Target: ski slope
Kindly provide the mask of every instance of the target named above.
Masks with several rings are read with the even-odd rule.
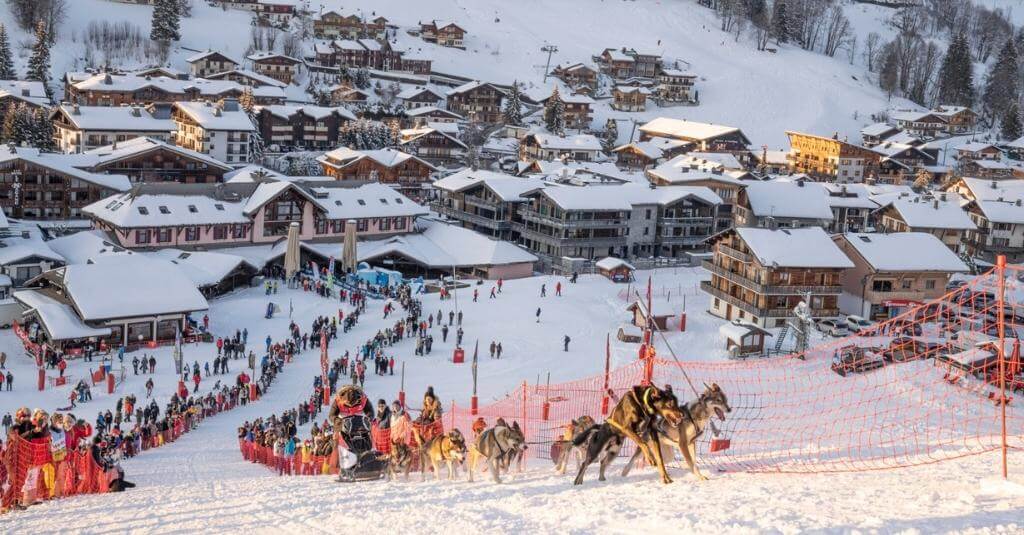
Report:
[[[549,0],[459,0],[440,2],[409,0],[319,0],[311,3],[314,10],[337,8],[384,16],[399,27],[396,47],[432,58],[437,71],[503,83],[518,81],[532,87],[541,86],[548,55],[539,49],[549,43],[558,47],[550,63],[587,62],[606,47],[631,47],[662,52],[669,65],[676,63],[699,74],[700,106],[663,108],[652,105],[645,113],[614,112],[602,102],[596,108],[593,125],[601,129],[608,117],[641,123],[660,115],[741,127],[756,148],[764,144],[771,149],[788,148],[785,129],[857,138],[859,129],[870,122],[870,115],[903,101],[890,102],[870,79],[857,57],[854,66],[844,57],[831,58],[784,44],[776,53],[758,52],[746,34],[738,40],[720,31],[714,13],[690,0]],[[171,52],[170,66],[187,71],[186,57],[212,48],[241,59],[249,45],[250,13],[238,10],[226,10],[196,0],[191,18],[181,20],[182,39]],[[81,36],[90,20],[131,21],[148,36],[151,7],[100,0],[73,0],[52,57],[55,82],[65,71],[83,68]],[[429,44],[405,32],[430,19],[453,20],[468,31],[465,51]],[[863,19],[864,33],[876,28],[885,8],[854,6],[868,16],[853,18],[858,23]],[[11,23],[6,8],[0,12],[16,43],[31,40]],[[290,98],[301,98],[301,87],[293,86]],[[16,52],[23,66],[28,50]]]
[[[314,375],[319,374],[319,353],[307,350],[285,368],[267,394],[256,403],[212,417],[174,443],[123,462],[129,478],[139,486],[123,494],[82,496],[48,503],[0,517],[2,533],[307,533],[357,529],[365,533],[452,532],[495,533],[620,533],[645,531],[692,533],[768,533],[831,532],[926,533],[946,532],[1013,533],[1024,529],[1024,485],[994,481],[998,459],[994,454],[903,470],[825,475],[709,474],[711,481],[698,483],[676,467],[673,486],[662,486],[653,470],[638,470],[623,480],[614,466],[607,482],[599,483],[593,470],[583,487],[572,487],[571,476],[555,476],[548,460],[532,461],[526,473],[498,486],[485,477],[477,481],[411,482],[338,484],[329,477],[278,477],[262,466],[242,461],[235,432],[242,423],[290,408],[309,395]],[[553,381],[591,375],[602,366],[605,334],[626,318],[619,294],[625,288],[597,276],[583,275],[575,286],[553,276],[507,281],[499,299],[487,300],[490,282],[480,287],[481,299],[475,304],[464,290],[459,296],[467,341],[501,339],[505,352],[501,361],[490,360],[484,351],[480,359],[481,403],[496,399],[525,379],[534,383],[537,374],[550,369]],[[465,404],[470,396],[469,366],[451,364],[452,339],[443,344],[435,326],[436,344],[432,356],[413,357],[411,338],[392,349],[399,363],[406,363],[406,390],[413,405],[427,385],[433,385],[446,406],[452,399]],[[288,323],[287,311],[268,321],[261,316],[268,299],[258,287],[211,301],[211,329],[222,335],[247,326],[251,344],[260,345],[267,333],[280,338]],[[724,341],[716,330],[721,321],[701,312],[708,305],[706,296],[687,293],[688,332],[668,332],[668,339],[682,359],[722,360]],[[285,312],[291,302],[296,322],[305,327],[315,316],[337,314],[338,302],[284,289],[272,298]],[[332,358],[394,322],[382,318],[383,301],[371,301],[359,325],[332,345]],[[705,275],[700,270],[665,270],[654,273],[655,294],[663,287],[685,292]],[[0,392],[0,410],[24,404],[47,407],[55,394],[40,394],[22,382],[13,396]],[[367,375],[366,389],[370,398],[395,398],[400,377]],[[158,392],[169,395],[175,381],[167,353],[158,354]],[[635,345],[613,341],[613,367],[634,359]],[[215,352],[211,345],[190,345],[185,348],[185,362],[209,360]],[[32,367],[16,349],[12,334],[3,332],[0,341],[15,365]],[[455,300],[439,302],[436,294],[423,296],[425,312],[455,310]],[[113,404],[113,398],[98,398],[75,411],[87,418]],[[129,374],[118,394],[140,390],[143,380]],[[1024,454],[1012,453],[1010,474],[1024,474]],[[569,353],[561,350],[562,334],[572,337]],[[563,282],[563,297],[553,295],[556,281]],[[89,363],[73,362],[69,370],[74,374]],[[542,307],[541,323],[534,322],[535,307]],[[541,283],[547,285],[548,297],[538,297]],[[235,373],[243,361],[232,361]]]

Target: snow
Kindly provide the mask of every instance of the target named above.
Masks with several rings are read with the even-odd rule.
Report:
[[[738,228],[734,229],[762,265],[767,266],[817,268],[850,268],[854,265],[835,244],[821,227],[800,228],[772,230],[757,228]]]
[[[948,247],[932,234],[917,232],[882,234],[864,234],[848,233],[844,235],[845,239],[867,262],[875,271],[918,272],[926,271],[949,272],[968,272],[968,267]]]
[[[606,257],[594,263],[596,268],[604,270],[613,270],[620,267],[624,267],[630,270],[635,270],[636,268],[624,260],[613,257]]]
[[[121,194],[106,198],[82,208],[82,212],[119,228],[179,227],[189,225],[203,225],[245,223],[250,221],[243,210],[245,205],[241,202],[222,200],[200,192],[188,194],[186,188],[174,188],[184,190],[181,194],[159,193],[149,193],[150,187],[144,186],[141,190]],[[160,192],[159,185],[151,188]],[[270,184],[261,184],[260,187],[270,187]]]
[[[11,97],[38,106],[49,106],[49,101],[42,83],[37,81],[7,80],[0,80],[0,99],[7,97]]]
[[[752,182],[747,185],[745,192],[752,211],[756,217],[770,217],[816,219],[831,221],[833,217],[828,195],[823,188],[810,186],[804,184],[781,182]]]
[[[190,63],[195,63],[200,61],[208,57],[215,55],[219,55],[223,56],[228,60],[239,66],[240,62],[218,51],[210,50],[189,57],[185,59],[185,62]]]
[[[598,211],[631,211],[632,204],[629,198],[623,196],[618,188],[613,186],[603,187],[552,186],[539,190],[541,194],[547,197],[562,209],[569,211],[577,210]]]
[[[958,202],[935,199],[901,197],[888,203],[893,207],[908,226],[913,229],[945,229],[974,230],[976,226],[967,213],[962,210]]]
[[[1024,207],[1016,203],[1021,200],[1017,198],[1017,202],[1011,201],[985,200],[977,201],[978,206],[985,218],[992,223],[1020,224],[1024,224]]]
[[[91,321],[115,318],[125,318],[207,310],[209,304],[196,288],[195,284],[169,262],[145,258],[140,255],[97,256],[93,264],[72,264],[59,269],[63,271],[63,288],[84,321]]]
[[[703,141],[738,132],[739,128],[721,125],[669,118],[670,117],[659,117],[640,126],[640,131],[652,136],[669,137],[692,141]]]
[[[422,220],[417,223],[424,230],[419,233],[406,234],[381,240],[360,241],[357,248],[359,261],[371,262],[384,255],[399,254],[430,268],[437,269],[449,269],[456,267],[493,266],[537,262],[537,256],[509,242],[488,237],[468,229],[431,220]]]
[[[428,210],[387,185],[377,182],[372,182],[353,187],[335,182],[329,187],[308,185],[310,191],[315,194],[312,200],[323,210],[326,218],[334,220],[361,219],[380,217],[413,217],[427,214]]]
[[[51,249],[66,260],[70,264],[81,264],[86,263],[100,255],[135,254],[130,251],[113,244],[101,231],[93,230],[89,231],[81,231],[56,238],[45,243]]]
[[[176,128],[174,122],[171,118],[159,118],[148,109],[140,106],[126,106],[122,107],[104,106],[76,106],[69,104],[62,104],[58,107],[63,113],[65,118],[78,129],[84,130],[116,131],[121,132],[172,133]]]
[[[307,105],[270,105],[257,108],[264,109],[273,115],[285,119],[290,119],[296,114],[301,113],[319,121],[333,114],[337,114],[341,117],[353,121],[357,119],[355,115],[348,109],[342,106],[332,107],[326,107]]]
[[[557,150],[570,150],[601,151],[602,147],[600,141],[594,136],[590,134],[581,134],[561,136],[547,133],[531,133],[526,137],[534,139],[541,148]]]
[[[246,265],[256,272],[263,266],[254,265],[244,257],[220,252],[192,251],[185,251],[178,249],[169,248],[160,250],[150,254],[152,257],[171,262],[199,288],[217,285],[239,267]]]
[[[327,161],[336,166],[340,162],[342,168],[355,163],[364,158],[369,158],[381,165],[390,168],[401,164],[410,159],[418,160],[424,165],[431,169],[436,169],[432,165],[410,154],[404,152],[389,148],[374,150],[365,150],[361,151],[352,149],[347,147],[341,147],[326,153],[317,160],[322,162]]]
[[[112,331],[108,328],[94,328],[87,325],[80,319],[73,308],[69,305],[61,302],[40,291],[32,290],[23,290],[14,293],[14,297],[27,308],[26,313],[33,311],[37,314],[49,336],[53,340],[62,340],[104,336],[109,335]]]
[[[231,93],[243,91],[243,86],[236,82],[228,80],[213,80],[201,78],[186,80],[164,77],[145,77],[128,74],[114,74],[103,73],[94,75],[73,84],[78,91],[87,92],[91,90],[102,91],[128,91],[135,92],[148,88],[152,88],[169,93],[182,95],[191,90],[197,90],[201,96],[208,98],[219,98]],[[286,94],[281,87],[268,85],[253,88],[253,94],[262,97],[285,98]]]
[[[221,78],[227,79],[231,76],[237,76],[245,78],[255,82],[254,86],[258,87],[263,86],[274,86],[284,88],[288,85],[278,80],[251,70],[243,69],[235,69],[207,76],[210,79],[216,80]]]
[[[880,136],[891,133],[895,133],[898,129],[886,123],[874,123],[861,129],[861,133],[866,136]]]
[[[140,156],[154,150],[161,149],[184,156],[190,159],[198,160],[209,166],[225,170],[231,169],[231,167],[222,162],[205,154],[159,140],[143,136],[86,151],[76,161],[84,162],[86,158],[93,157],[96,159],[88,164],[92,167],[103,164],[109,164],[123,159]]]
[[[686,155],[680,155],[647,171],[650,175],[672,184],[677,184],[689,182],[711,180],[731,184],[745,184],[740,180],[722,172],[696,169],[696,165],[690,162]]]
[[[432,187],[452,192],[458,192],[482,183],[503,201],[508,202],[520,202],[527,201],[521,194],[534,189],[543,188],[545,183],[539,179],[515,177],[507,174],[484,170],[464,169],[434,182]]]
[[[748,322],[744,322],[740,320],[736,320],[724,324],[719,328],[718,332],[729,340],[738,345],[743,345],[742,338],[754,332],[762,332],[763,330],[755,325]]]
[[[973,177],[962,177],[961,179],[972,197],[977,200],[997,200],[1001,198],[1005,200],[1015,200],[1019,198],[1024,198],[1024,180],[1014,179],[991,180]]]
[[[222,131],[251,132],[256,130],[255,126],[245,111],[240,108],[233,110],[227,110],[207,102],[175,102],[176,108],[186,114],[201,127],[206,130]]]

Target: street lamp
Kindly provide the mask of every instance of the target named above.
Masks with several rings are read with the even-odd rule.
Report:
[[[558,51],[557,46],[549,44],[542,47],[541,50],[543,52],[547,52],[548,54],[547,60],[545,68],[543,82],[546,83],[546,82],[550,68],[550,63],[552,54]]]

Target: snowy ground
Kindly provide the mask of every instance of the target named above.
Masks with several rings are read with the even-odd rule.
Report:
[[[573,488],[570,476],[555,476],[546,460],[533,461],[526,473],[501,486],[485,481],[370,483],[340,485],[325,477],[277,477],[264,467],[241,460],[234,431],[243,422],[289,408],[308,396],[313,375],[319,373],[319,358],[310,350],[288,365],[268,394],[257,403],[214,417],[176,442],[123,463],[136,488],[124,494],[74,497],[0,517],[0,533],[229,532],[319,532],[351,527],[370,533],[463,531],[498,533],[524,532],[619,533],[671,528],[680,533],[825,532],[931,533],[957,531],[1014,533],[1024,529],[1024,487],[996,482],[997,457],[988,455],[916,468],[871,473],[826,475],[711,474],[711,482],[699,483],[675,469],[676,484],[663,488],[651,470],[638,471],[625,480],[613,472],[608,482],[598,483],[592,472],[583,488]],[[600,369],[605,334],[626,317],[618,293],[625,288],[598,277],[583,276],[577,286],[551,276],[506,282],[501,298],[488,301],[490,282],[481,286],[481,302],[472,303],[469,291],[459,296],[467,341],[501,339],[506,351],[500,363],[481,355],[481,401],[486,401],[550,369],[553,381],[589,376]],[[469,368],[448,362],[452,344],[441,344],[439,338],[431,357],[414,357],[408,340],[395,348],[396,358],[407,363],[406,389],[414,400],[428,383],[434,385],[444,401],[469,399]],[[279,337],[288,324],[287,313],[272,320],[261,319],[267,298],[257,289],[213,301],[210,315],[213,330],[226,334],[245,326],[257,345],[268,334]],[[670,333],[669,338],[683,359],[723,359],[717,321],[702,312],[707,298],[691,292],[686,299],[690,318],[688,333]],[[304,326],[318,314],[337,314],[337,303],[299,292],[284,291],[275,298],[286,311],[291,298],[296,319]],[[331,348],[332,358],[385,326],[379,301],[373,303],[357,328]],[[64,396],[38,393],[23,381],[12,396],[0,395],[3,410],[22,404],[49,407]],[[704,274],[699,270],[663,270],[655,275],[655,287],[687,292]],[[367,391],[373,397],[394,398],[399,378],[368,376]],[[159,392],[168,396],[174,381],[167,354],[161,354]],[[6,331],[0,338],[17,370],[33,366],[14,349],[13,337]],[[620,365],[633,358],[635,347],[615,342],[612,357]],[[440,304],[435,295],[424,297],[426,311],[453,309],[454,300]],[[189,362],[212,354],[210,346],[190,346],[185,353]],[[1011,455],[1011,474],[1024,474],[1024,453]],[[97,399],[80,412],[87,417],[114,401]],[[140,389],[144,380],[130,376],[118,394]],[[569,353],[560,351],[564,333],[574,338]],[[553,296],[556,281],[563,281],[564,297]],[[538,303],[543,308],[540,325],[532,319]],[[548,285],[548,298],[539,298],[540,283]],[[75,363],[72,374],[88,363]]]
[[[662,52],[667,62],[698,73],[701,106],[660,108],[652,104],[645,113],[614,112],[603,100],[595,106],[594,125],[601,129],[609,117],[620,119],[619,133],[628,134],[628,121],[644,122],[659,115],[741,127],[756,147],[765,144],[771,149],[788,148],[785,129],[829,135],[835,132],[857,140],[860,127],[872,122],[868,116],[892,106],[909,106],[905,100],[889,101],[865,71],[858,56],[852,66],[842,53],[833,58],[785,44],[777,53],[758,52],[747,34],[737,40],[721,31],[713,12],[689,0],[668,3],[660,0],[545,1],[525,0],[511,4],[502,0],[427,2],[404,0],[321,0],[312,2],[313,10],[338,8],[386,17],[400,27],[396,47],[433,59],[436,71],[508,84],[516,80],[532,88],[541,84],[548,55],[539,49],[547,43],[559,47],[550,63],[587,62],[606,47],[631,47]],[[171,52],[169,66],[188,71],[185,59],[199,51],[215,49],[240,59],[249,47],[250,12],[213,7],[202,1],[194,1],[193,16],[181,22],[182,39]],[[101,0],[74,0],[52,57],[55,82],[65,71],[84,69],[82,37],[90,20],[129,21],[148,37],[152,7]],[[430,19],[453,20],[468,31],[465,51],[429,44],[405,32]],[[857,5],[848,10],[861,41],[868,31],[887,31],[881,23],[890,13],[881,7]],[[0,20],[5,22],[16,44],[31,44],[31,37],[14,27],[6,10],[0,10]],[[146,63],[145,58],[114,61],[126,68]],[[289,98],[302,98],[302,85],[290,87]],[[21,66],[30,52],[19,46],[16,55]]]

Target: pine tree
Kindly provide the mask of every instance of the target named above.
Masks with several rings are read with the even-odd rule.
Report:
[[[4,121],[3,132],[3,138],[8,143],[12,143],[19,146],[33,142],[32,129],[33,131],[33,113],[24,102],[16,106],[10,106]]]
[[[1018,54],[1012,38],[1007,40],[1005,44],[999,53],[996,61],[992,66],[986,78],[986,84],[983,99],[984,106],[992,118],[1002,118],[1007,116],[1010,106],[1018,101],[1020,95],[1019,86],[1019,77]]]
[[[790,33],[789,26],[789,19],[786,4],[784,0],[776,0],[773,7],[773,11],[771,23],[771,32],[777,43],[782,44],[788,42]]]
[[[356,87],[364,90],[371,86],[371,82],[370,75],[368,70],[364,67],[360,67],[355,73],[353,82]]]
[[[879,83],[881,88],[886,91],[890,98],[895,93],[899,86],[899,82],[898,59],[894,50],[890,47],[885,55],[882,67],[879,74]]]
[[[47,38],[45,22],[39,21],[36,28],[35,42],[32,49],[32,54],[29,60],[26,79],[43,83],[47,97],[52,100],[52,91],[49,85],[50,75],[50,43]]]
[[[564,112],[564,103],[561,101],[557,86],[555,86],[552,93],[547,102],[544,113],[544,119],[546,127],[551,133],[560,135],[564,134],[565,121]]]
[[[5,26],[0,23],[0,79],[5,80],[13,80],[17,78],[14,65],[11,49]]]
[[[522,108],[520,92],[517,81],[513,83],[511,91],[505,100],[503,112],[503,119],[506,124],[518,126],[522,124]]]
[[[1015,102],[1009,105],[1006,115],[1002,119],[1000,132],[1003,139],[1008,141],[1012,141],[1018,139],[1024,134],[1020,114],[1019,105]]]
[[[151,21],[151,31],[150,38],[155,41],[165,43],[180,40],[180,6],[177,0],[156,0],[153,10]]]
[[[601,141],[604,152],[609,153],[617,146],[618,135],[617,122],[615,119],[609,118],[606,123],[604,131],[602,135]]]
[[[51,151],[55,150],[54,135],[54,126],[50,116],[44,108],[37,108],[31,111],[30,124],[29,139],[27,140],[30,145],[44,151]]]
[[[973,81],[973,67],[967,37],[962,33],[955,36],[948,49],[939,71],[939,84],[938,95],[939,103],[960,106],[973,106],[975,91]]]

